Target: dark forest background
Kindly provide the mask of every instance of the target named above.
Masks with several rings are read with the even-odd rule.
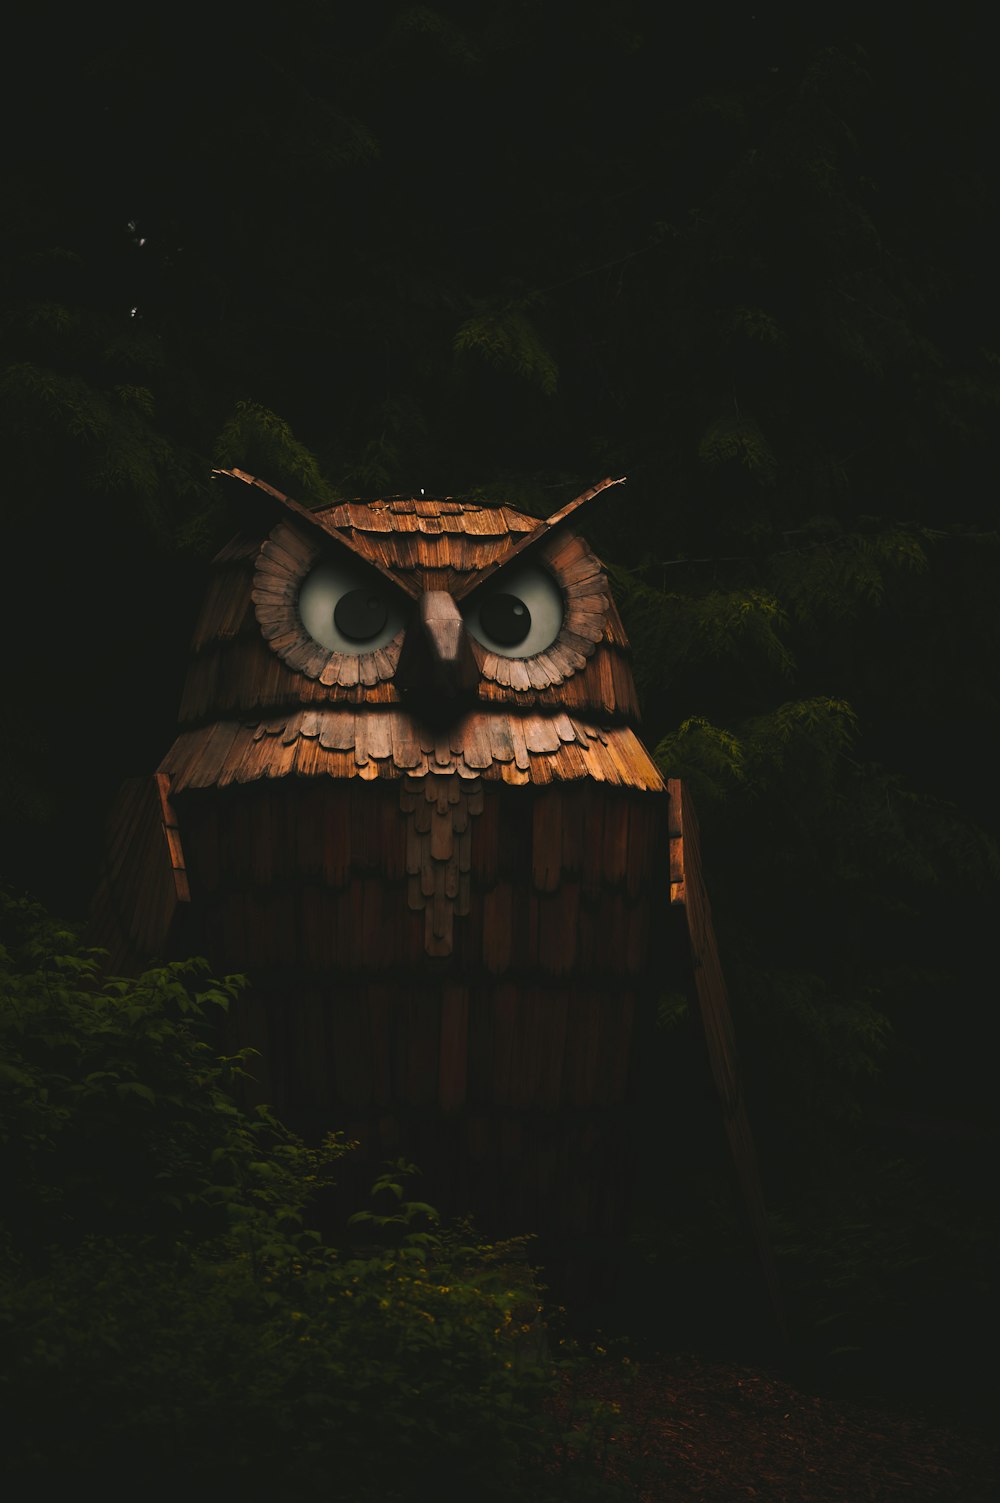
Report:
[[[103,816],[122,778],[151,770],[169,743],[205,564],[238,525],[237,501],[212,489],[211,465],[238,464],[308,503],[343,495],[482,494],[543,516],[607,473],[629,483],[588,508],[586,533],[608,566],[634,649],[646,737],[664,771],[688,779],[699,808],[705,859],[792,1324],[817,1378],[974,1399],[989,1367],[997,1097],[991,1035],[1000,872],[998,419],[1000,411],[995,69],[983,11],[780,12],[766,4],[680,10],[635,0],[333,5],[294,0],[253,11],[160,11],[104,24],[88,10],[37,12],[6,77],[1,296],[5,608],[0,790],[4,876],[68,922],[86,916]],[[665,975],[652,1074],[656,1086],[630,1256],[633,1329],[658,1300],[661,1341],[753,1344],[755,1280],[713,1105],[704,1098],[688,1006]]]

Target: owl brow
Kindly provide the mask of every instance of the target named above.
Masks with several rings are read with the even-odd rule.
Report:
[[[550,537],[556,528],[564,524],[568,518],[587,502],[609,488],[624,483],[627,477],[623,476],[618,478],[607,477],[582,493],[520,538],[501,557],[479,571],[467,582],[453,591],[453,596],[457,600],[467,597],[502,570],[506,570],[516,562],[521,562],[526,554],[537,547]]]
[[[396,575],[386,566],[366,553],[349,534],[324,522],[310,510],[262,480],[236,468],[228,469],[212,469],[212,475],[227,476],[257,488],[278,502],[298,520],[305,524],[323,539],[341,544],[368,567],[376,572],[397,591],[415,599],[422,593],[417,582]]]

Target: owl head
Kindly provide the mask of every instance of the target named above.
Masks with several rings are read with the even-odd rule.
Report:
[[[241,470],[217,472],[251,487],[267,508],[261,530],[236,537],[219,554],[194,639],[194,655],[181,703],[182,732],[197,736],[198,785],[314,771],[307,742],[344,757],[321,768],[337,775],[390,776],[454,754],[468,768],[516,782],[591,776],[602,757],[592,740],[631,736],[638,717],[629,646],[600,561],[571,524],[581,505],[616,482],[605,480],[543,522],[502,504],[418,497],[341,501],[311,511]],[[169,761],[178,786],[191,786],[192,768],[184,769],[181,744]],[[644,766],[639,785],[662,786],[654,768]],[[631,781],[605,757],[607,781]],[[222,748],[228,734],[234,740],[215,769],[212,747]],[[295,751],[286,769],[276,740]],[[258,758],[243,742],[270,742]]]
[[[616,481],[603,481],[543,522],[508,508],[450,499],[349,500],[310,511],[239,469],[227,472],[273,497],[277,516],[267,538],[237,538],[218,555],[214,580],[194,636],[195,663],[179,716],[187,721],[296,703],[404,703],[424,718],[452,718],[479,700],[520,706],[573,706],[611,721],[632,720],[638,715],[626,637],[600,561],[566,522],[575,509]]]

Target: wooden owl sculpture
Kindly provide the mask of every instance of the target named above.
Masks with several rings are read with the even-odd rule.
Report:
[[[420,1195],[448,1212],[472,1211],[491,1234],[532,1229],[555,1241],[614,1231],[623,1215],[637,1010],[665,987],[662,940],[672,901],[689,909],[697,970],[708,977],[717,963],[693,845],[684,859],[682,790],[665,782],[640,739],[629,645],[599,560],[571,524],[579,506],[614,482],[606,481],[542,523],[507,506],[422,498],[340,502],[311,511],[237,470],[268,510],[261,531],[238,536],[217,555],[182,699],[180,733],[153,777],[126,785],[111,821],[95,934],[120,970],[176,955],[205,953],[218,973],[247,972],[251,986],[235,1012],[235,1044],[256,1046],[260,1097],[306,1134],[341,1126],[362,1141],[362,1169],[403,1153],[423,1168]],[[729,1051],[721,972],[702,997],[714,1065],[729,1119],[744,1122]]]

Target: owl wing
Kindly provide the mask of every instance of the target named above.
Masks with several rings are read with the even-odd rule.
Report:
[[[116,797],[106,825],[99,877],[93,904],[88,936],[91,944],[109,950],[108,969],[117,974],[138,972],[154,958],[165,959],[172,950],[191,898],[176,816],[169,800],[170,778],[164,773],[127,780]]]
[[[670,807],[670,904],[682,906],[685,915],[698,1002],[712,1075],[722,1104],[724,1124],[778,1330],[786,1346],[788,1339],[754,1142],[745,1107],[741,1077],[726,984],[717,946],[709,901],[702,874],[698,826],[690,794],[680,779],[667,779]]]

